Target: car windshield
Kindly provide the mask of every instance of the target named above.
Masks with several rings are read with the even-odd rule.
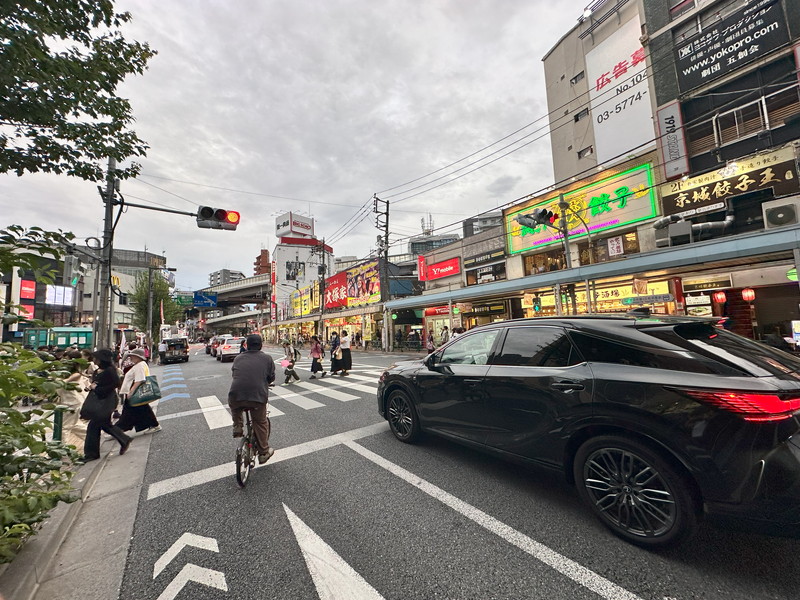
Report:
[[[643,332],[691,351],[732,366],[738,370],[756,377],[774,376],[783,379],[800,380],[800,359],[790,354],[716,327],[707,323],[684,323],[665,328],[657,327],[650,329],[644,328]]]

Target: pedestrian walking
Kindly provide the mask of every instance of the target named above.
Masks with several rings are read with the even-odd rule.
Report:
[[[348,375],[348,371],[352,368],[351,341],[347,331],[343,330],[340,339],[340,349],[341,357],[339,365],[341,368],[340,376],[344,376]]]
[[[284,351],[284,358],[281,362],[281,365],[284,366],[284,370],[285,380],[283,385],[289,385],[292,379],[298,381],[301,379],[295,370],[295,362],[296,358],[295,353],[295,349],[289,341],[284,341],[283,345]]]
[[[321,372],[320,378],[325,378],[326,373],[322,364],[322,359],[324,355],[324,350],[317,335],[312,335],[311,340],[310,357],[312,358],[311,375],[310,379],[316,379],[316,373]]]
[[[139,347],[127,352],[134,364],[124,376],[120,390],[123,406],[122,414],[116,424],[119,428],[126,432],[134,428],[137,433],[149,434],[161,431],[161,427],[149,403],[138,406],[131,406],[129,400],[139,386],[146,381],[146,377],[150,375],[149,367],[145,361],[144,351]]]
[[[86,428],[79,418],[80,409],[86,396],[84,377],[80,365],[75,361],[82,357],[81,352],[72,348],[66,353],[65,362],[69,375],[63,379],[64,384],[76,389],[63,388],[58,390],[59,404],[67,406],[69,410],[64,412],[62,423],[62,440],[65,444],[72,445],[78,448],[83,448],[86,436]]]
[[[442,345],[446,344],[449,340],[450,338],[450,334],[449,329],[447,325],[445,325],[442,330],[441,335],[441,345]]]
[[[165,341],[163,339],[158,346],[159,364],[163,365],[165,362],[166,354],[168,347]]]
[[[114,353],[111,349],[101,348],[94,353],[94,362],[99,367],[93,376],[93,380],[89,387],[104,405],[116,405],[116,391],[120,383],[119,376],[114,361]],[[89,421],[84,445],[84,462],[100,459],[100,430],[104,431],[116,439],[120,446],[120,456],[126,452],[132,440],[120,428],[111,423],[111,410],[106,414],[100,415]]]
[[[430,331],[429,329],[426,339],[426,344],[425,346],[428,352],[433,352],[435,348],[433,332],[432,328]]]
[[[341,357],[340,344],[340,340],[337,332],[335,331],[331,333],[330,343],[331,363],[330,374],[334,375],[342,369],[340,362]]]

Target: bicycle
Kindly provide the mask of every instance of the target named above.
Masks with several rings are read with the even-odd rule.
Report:
[[[255,468],[255,461],[258,451],[258,445],[252,425],[250,409],[243,410],[244,424],[244,434],[240,439],[236,451],[236,481],[241,488],[245,487],[248,480],[251,469]]]

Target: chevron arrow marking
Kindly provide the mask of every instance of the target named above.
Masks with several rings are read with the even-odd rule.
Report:
[[[227,592],[228,590],[226,579],[224,574],[218,571],[202,567],[189,563],[184,566],[178,575],[174,578],[160,595],[157,600],[174,600],[183,588],[188,582],[192,581]]]
[[[179,553],[183,547],[190,546],[219,553],[218,543],[216,539],[202,536],[186,532],[158,559],[154,565],[153,579],[155,579],[163,570]]]

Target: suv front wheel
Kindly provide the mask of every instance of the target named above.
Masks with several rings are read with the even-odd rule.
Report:
[[[574,478],[580,495],[601,521],[617,535],[636,545],[652,548],[667,546],[686,540],[695,532],[698,522],[698,506],[686,478],[651,448],[635,439],[609,435],[590,439],[578,449],[573,467]]]

